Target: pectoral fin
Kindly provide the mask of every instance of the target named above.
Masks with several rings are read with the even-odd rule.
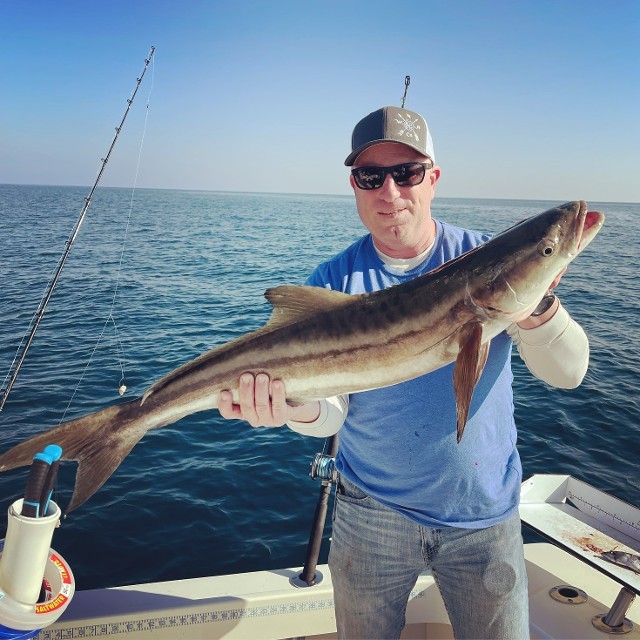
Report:
[[[460,330],[459,353],[455,363],[453,381],[457,407],[457,443],[461,440],[466,424],[474,389],[482,373],[487,359],[489,348],[489,343],[481,344],[483,325],[479,322],[465,324]]]

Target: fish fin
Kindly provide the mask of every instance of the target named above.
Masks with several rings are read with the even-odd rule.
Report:
[[[461,440],[466,424],[474,389],[482,373],[487,359],[489,348],[489,343],[481,344],[483,325],[478,321],[461,326],[459,342],[460,349],[455,363],[453,380],[457,409],[457,443]]]
[[[273,311],[266,328],[273,329],[318,314],[319,310],[324,311],[337,308],[354,300],[354,296],[338,291],[327,289],[321,287],[307,286],[284,285],[268,289],[265,293],[265,297],[273,306]]]
[[[0,472],[31,464],[34,455],[48,444],[56,444],[63,449],[62,460],[78,461],[78,465],[73,495],[64,513],[68,513],[85,502],[103,485],[146,432],[147,428],[141,428],[136,425],[135,416],[141,401],[137,399],[127,403],[109,407],[89,415],[62,424],[48,431],[33,437],[14,447],[0,456]]]

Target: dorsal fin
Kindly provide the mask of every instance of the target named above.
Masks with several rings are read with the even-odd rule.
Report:
[[[242,341],[249,340],[261,333],[268,332],[288,324],[311,316],[319,312],[338,307],[353,300],[355,296],[319,287],[286,285],[265,290],[265,297],[273,306],[272,314],[269,320],[262,328],[216,348],[199,356],[193,360],[172,371],[149,387],[142,397],[141,404],[145,402],[147,398],[187,371],[210,359],[213,355],[218,354]]]
[[[271,329],[315,315],[320,311],[325,311],[333,308],[337,308],[353,300],[354,296],[341,292],[319,287],[307,286],[284,285],[268,289],[265,293],[265,297],[273,306],[272,314],[266,326]]]

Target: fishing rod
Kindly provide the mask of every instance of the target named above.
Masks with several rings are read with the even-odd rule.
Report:
[[[132,95],[127,101],[127,106],[119,125],[115,129],[115,133],[107,154],[101,161],[101,166],[93,186],[85,200],[82,210],[69,238],[66,242],[66,246],[56,268],[55,273],[30,323],[31,328],[26,339],[21,341],[7,376],[8,382],[0,401],[0,412],[2,411],[15,382],[44,314],[47,306],[59,279],[64,266],[84,220],[94,195],[118,138],[154,53],[155,47],[151,46],[149,54],[145,61],[141,75],[137,79],[136,85]]]
[[[325,446],[326,453],[317,454],[312,465],[310,474],[312,478],[321,480],[321,486],[312,523],[302,573],[289,579],[292,585],[299,587],[309,587],[320,583],[323,578],[322,573],[316,570],[325,526],[329,500],[333,484],[337,484],[338,478],[338,473],[335,467],[335,459],[338,449],[338,437],[336,433],[327,439]]]
[[[335,467],[335,458],[339,445],[337,433],[327,439],[325,446],[326,453],[317,454],[312,464],[310,476],[314,479],[320,479],[321,486],[312,523],[302,572],[290,579],[291,584],[298,587],[309,587],[320,583],[323,578],[322,574],[317,570],[317,566],[326,520],[329,499],[333,485],[338,483],[338,473]],[[401,108],[404,108],[411,77],[406,75]]]
[[[410,84],[410,76],[408,75],[406,76],[405,77],[405,86],[401,107],[403,110],[405,107],[405,103],[409,86]]]

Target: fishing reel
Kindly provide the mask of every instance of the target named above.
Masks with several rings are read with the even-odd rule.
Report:
[[[324,486],[328,486],[332,484],[337,484],[338,480],[338,472],[335,465],[335,457],[324,453],[317,453],[314,460],[311,465],[310,477],[315,480],[319,479]]]

